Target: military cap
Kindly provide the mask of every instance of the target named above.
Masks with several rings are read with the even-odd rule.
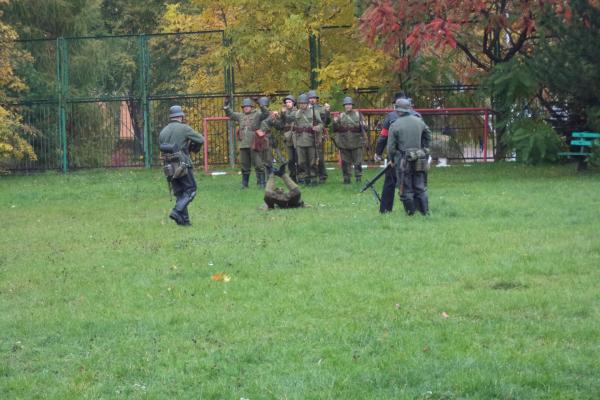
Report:
[[[169,114],[169,118],[182,117],[185,115],[182,110],[182,107],[178,105],[173,105],[175,106],[170,107]]]

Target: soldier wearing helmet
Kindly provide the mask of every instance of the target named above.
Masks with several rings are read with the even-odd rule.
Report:
[[[320,105],[318,102],[319,98],[318,93],[314,90],[310,90],[307,95],[311,109],[312,108],[318,113],[323,123],[323,140],[321,140],[317,147],[318,155],[318,167],[317,165],[319,179],[324,182],[328,176],[325,163],[324,145],[328,137],[328,127],[331,121],[330,108],[329,104]]]
[[[266,178],[268,177],[271,171],[273,160],[274,137],[272,136],[273,131],[279,127],[279,113],[275,111],[269,111],[269,116],[261,122],[260,127],[257,131],[252,145],[252,149],[257,152],[264,165]],[[261,107],[268,107],[270,102],[268,97],[262,97],[257,101]],[[256,181],[258,185],[263,188],[265,187],[265,182]]]
[[[400,197],[407,215],[413,215],[417,210],[424,215],[428,215],[428,202],[426,172],[428,167],[427,159],[429,154],[429,148],[431,141],[431,133],[424,121],[413,113],[410,100],[405,98],[396,99],[395,107],[398,117],[390,127],[388,143],[388,155],[396,171],[398,178],[396,185],[399,189]]]
[[[165,163],[165,174],[176,199],[176,203],[168,216],[178,224],[186,226],[191,224],[187,206],[193,201],[196,194],[197,186],[193,174],[193,166],[189,151],[199,151],[201,146],[204,142],[204,137],[184,122],[185,115],[180,105],[175,105],[170,108],[169,115],[169,124],[162,129],[159,135],[159,144]]]
[[[263,161],[259,152],[252,150],[252,145],[255,140],[256,132],[260,127],[261,122],[269,116],[269,111],[266,107],[261,105],[259,110],[253,110],[253,102],[249,97],[242,100],[242,113],[232,111],[229,103],[229,99],[225,97],[224,108],[225,114],[233,121],[237,122],[239,126],[237,133],[237,138],[239,145],[239,157],[241,166],[242,178],[242,189],[248,188],[249,178],[251,167],[253,164],[259,185],[264,187],[265,183],[265,167]]]
[[[293,139],[293,134],[292,125],[294,121],[294,116],[297,110],[296,105],[296,98],[290,94],[285,97],[283,101],[283,106],[277,122],[279,129],[283,130],[284,143],[287,155],[287,164],[290,178],[295,182],[297,182],[297,154]]]
[[[351,97],[345,97],[343,100],[345,111],[333,119],[333,127],[335,142],[340,150],[342,162],[343,184],[349,184],[351,180],[351,166],[354,166],[354,173],[356,182],[360,182],[362,175],[363,147],[366,141],[366,131],[364,118],[360,112],[353,110],[353,102]]]
[[[292,115],[293,119],[292,129],[294,133],[293,138],[298,157],[298,182],[309,185],[318,183],[317,156],[317,149],[320,142],[323,125],[320,115],[308,107],[308,97],[305,93],[298,97],[299,109]]]
[[[393,208],[396,184],[396,172],[392,169],[388,169],[385,175],[381,197],[380,208],[381,213],[391,212]],[[388,141],[389,128],[398,117],[399,115],[396,110],[395,110],[387,114],[383,122],[383,126],[377,141],[374,159],[376,161],[381,161],[382,157]],[[395,103],[400,99],[407,99],[410,103],[412,103],[403,90],[393,94],[394,96],[392,107],[395,107]],[[411,114],[420,118],[422,116],[413,109],[411,105]]]

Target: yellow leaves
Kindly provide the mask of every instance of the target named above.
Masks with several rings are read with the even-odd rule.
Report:
[[[216,282],[221,281],[225,283],[227,283],[231,281],[231,277],[223,272],[218,272],[220,273],[216,273],[211,276],[211,280]]]
[[[0,106],[0,162],[3,162],[12,159],[20,160],[26,157],[32,160],[36,160],[37,158],[32,147],[26,139],[22,136],[22,132],[28,132],[27,128],[22,124],[18,116],[9,112],[9,111]]]
[[[391,57],[378,50],[367,49],[361,46],[361,51],[357,54],[345,54],[335,55],[331,63],[325,67],[318,70],[320,79],[322,80],[322,90],[327,91],[332,85],[337,84],[342,87],[353,88],[375,86],[380,86],[384,84],[386,79],[389,79],[389,68],[392,63]]]

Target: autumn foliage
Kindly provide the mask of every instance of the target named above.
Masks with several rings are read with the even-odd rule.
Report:
[[[397,64],[398,68],[406,68],[410,58],[419,55],[424,49],[459,48],[479,69],[488,70],[495,64],[510,60],[516,53],[528,51],[528,42],[533,39],[540,19],[549,13],[558,14],[565,20],[570,20],[571,14],[568,1],[558,0],[516,1],[454,0],[426,0],[422,1],[402,0],[375,0],[361,17],[360,28],[367,42],[372,46],[381,48],[388,53],[399,54]],[[406,47],[406,52],[397,52],[401,45]]]

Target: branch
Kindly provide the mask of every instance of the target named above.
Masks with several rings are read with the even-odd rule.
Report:
[[[490,34],[486,32],[485,34],[484,32],[483,47],[483,51],[486,56],[494,63],[500,63],[502,60],[493,53],[491,47],[488,46],[488,34]]]
[[[527,29],[525,26],[521,32],[517,41],[506,54],[501,61],[505,62],[509,60],[522,48],[524,44],[527,39]]]
[[[489,71],[489,66],[488,66],[474,56],[467,46],[463,44],[458,41],[456,41],[456,46],[463,51],[472,62],[485,71]]]

